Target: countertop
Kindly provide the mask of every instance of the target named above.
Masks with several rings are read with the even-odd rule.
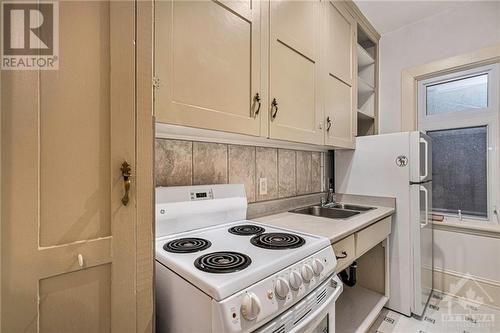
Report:
[[[329,238],[332,244],[388,216],[392,215],[396,210],[392,207],[368,205],[376,208],[372,210],[365,212],[347,219],[333,219],[308,215],[287,212],[270,215],[254,219],[255,221],[284,228],[312,234],[322,236]],[[341,201],[344,203],[355,203],[357,202]]]

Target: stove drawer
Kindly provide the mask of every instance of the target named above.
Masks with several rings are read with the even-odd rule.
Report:
[[[391,232],[391,221],[392,217],[387,217],[356,233],[355,235],[356,253],[356,257],[359,257],[376,245],[385,239]]]
[[[351,235],[337,242],[332,245],[335,254],[337,258],[337,265],[335,271],[337,273],[343,270],[349,266],[356,257],[355,246],[355,240],[354,235]]]

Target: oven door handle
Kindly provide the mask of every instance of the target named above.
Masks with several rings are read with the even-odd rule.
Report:
[[[300,323],[287,333],[310,332],[314,327],[308,327],[312,324],[318,324],[322,321],[319,320],[322,316],[328,312],[328,310],[337,299],[343,290],[343,283],[335,276],[335,281],[337,282],[337,286],[335,290],[323,304],[312,313],[306,317],[307,319]]]

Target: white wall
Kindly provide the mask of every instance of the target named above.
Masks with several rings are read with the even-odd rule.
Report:
[[[400,107],[401,103],[401,71],[406,68],[410,68],[475,50],[491,45],[500,43],[500,2],[495,1],[487,2],[474,2],[465,3],[452,10],[425,19],[383,35],[380,42],[380,133],[387,133],[400,131],[401,127]],[[435,266],[442,269],[468,274],[491,280],[500,281],[500,239],[490,238],[457,233],[448,231],[436,231],[435,235],[436,251]]]
[[[500,43],[500,2],[496,1],[482,2],[472,1],[462,5],[451,11],[444,12],[383,35],[380,42],[380,133],[387,133],[400,131],[401,127],[401,73],[402,69],[414,67],[438,60],[469,52],[484,47]]]
[[[434,267],[438,269],[442,269],[459,273],[466,275],[470,275],[484,279],[500,282],[500,239],[482,236],[466,234],[442,230],[434,230]]]

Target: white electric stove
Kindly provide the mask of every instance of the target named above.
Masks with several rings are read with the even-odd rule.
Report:
[[[194,332],[249,332],[253,331],[275,333],[315,331],[317,327],[321,327],[321,332],[333,332],[334,302],[342,290],[342,284],[335,275],[336,258],[327,238],[274,227],[256,222],[245,220],[247,204],[243,185],[214,185],[204,186],[156,188],[156,304],[157,332],[189,333]]]

